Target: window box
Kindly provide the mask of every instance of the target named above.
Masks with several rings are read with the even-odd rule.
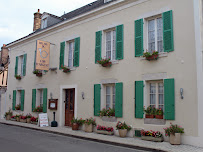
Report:
[[[108,117],[109,116],[103,116],[102,119],[103,121],[112,122],[117,122],[117,118],[112,116]]]
[[[146,118],[152,118],[152,119],[156,117],[154,115],[150,115],[146,114],[145,117]]]
[[[70,72],[70,68],[69,68],[65,66],[61,66],[61,70],[62,69],[64,73],[69,73]]]
[[[37,77],[42,77],[42,72],[38,70],[34,70],[33,73],[34,75],[35,73]]]
[[[159,142],[163,142],[163,134],[162,133],[158,131],[154,131],[150,130],[151,131],[146,131],[142,130],[141,133],[142,136],[141,137],[142,140],[152,141]]]
[[[158,53],[157,55],[153,55],[145,58],[149,61],[154,60],[157,60],[159,56]]]
[[[38,77],[42,77],[42,73],[37,73],[36,76]]]
[[[107,59],[102,59],[98,61],[96,61],[104,67],[111,67],[112,63],[111,61],[110,63],[110,58],[105,58]]]
[[[17,80],[21,80],[21,75],[15,75],[15,77]]]
[[[103,67],[111,67],[112,66],[112,62],[110,62],[102,64]]]
[[[163,115],[155,115],[155,118],[158,119],[163,119]]]
[[[144,57],[149,61],[153,60],[157,60],[159,56],[159,52],[158,51],[154,51],[151,53],[147,51],[147,52],[144,53],[143,56]]]
[[[158,142],[163,142],[163,137],[155,138],[157,137],[145,136],[141,136],[141,139],[144,140]]]

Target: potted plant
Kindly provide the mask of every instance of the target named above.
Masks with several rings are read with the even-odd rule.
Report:
[[[16,121],[16,117],[15,116],[11,116],[11,121]]]
[[[163,110],[161,108],[157,108],[159,109],[156,109],[155,116],[156,119],[163,119]]]
[[[21,75],[15,75],[15,78],[19,80],[21,80]]]
[[[6,119],[7,120],[11,120],[11,116],[14,114],[10,111],[12,110],[9,108],[9,111],[4,114],[4,115]]]
[[[116,128],[119,132],[119,136],[122,137],[126,137],[127,132],[131,130],[131,126],[128,126],[125,122],[123,123],[119,121],[118,122],[116,126]]]
[[[112,63],[111,61],[110,63],[110,58],[106,58],[102,59],[96,62],[102,65],[104,67],[111,67]]]
[[[35,112],[43,112],[43,107],[42,106],[38,106],[32,111]]]
[[[20,110],[21,109],[21,105],[19,104],[18,103],[15,107],[16,110]]]
[[[27,123],[31,123],[31,121],[32,115],[30,113],[26,115]]]
[[[70,68],[69,68],[65,66],[61,65],[61,69],[62,69],[64,73],[66,73],[70,72]]]
[[[163,134],[161,132],[157,131],[151,131],[153,130],[147,131],[141,130],[141,139],[144,140],[153,141],[158,142],[162,142],[163,140]]]
[[[156,111],[156,108],[154,107],[148,106],[146,110],[144,105],[144,111],[146,114],[145,113],[145,118],[152,118],[156,117],[154,116]]]
[[[112,135],[115,133],[112,131],[114,131],[113,127],[108,127],[97,125],[97,131],[95,131],[99,134]]]
[[[170,144],[175,145],[180,145],[181,143],[181,134],[184,133],[184,128],[181,128],[183,127],[176,125],[178,124],[174,125],[171,123],[170,124],[171,126],[166,128],[162,128],[165,130],[165,135],[168,136],[169,136],[169,138]]]
[[[73,118],[71,121],[72,126],[72,130],[78,130],[79,126],[80,125],[81,125],[79,120],[77,118]]]
[[[84,123],[85,123],[85,132],[93,132],[93,126],[95,126],[96,125],[95,120],[96,119],[93,119],[92,117],[88,119],[86,119]]]
[[[20,117],[20,122],[26,123],[27,121],[27,117],[22,115]]]
[[[15,118],[16,116],[16,121],[19,122],[20,122],[20,115],[16,115]]]
[[[36,74],[36,76],[41,77],[42,75],[42,71],[40,70],[35,70],[34,69],[33,74]]]
[[[32,117],[31,118],[31,124],[33,124],[37,125],[38,123],[38,118]]]
[[[143,57],[145,57],[148,61],[153,60],[157,60],[159,55],[158,51],[153,51],[152,53],[148,52],[148,49],[147,52],[143,53]]]

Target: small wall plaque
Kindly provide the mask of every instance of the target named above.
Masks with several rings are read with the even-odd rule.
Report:
[[[52,110],[57,110],[58,99],[49,99],[49,109]]]

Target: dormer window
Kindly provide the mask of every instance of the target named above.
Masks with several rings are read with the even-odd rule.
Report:
[[[104,0],[104,3],[108,3],[109,2],[113,0]]]
[[[42,29],[46,28],[47,26],[47,18],[43,18],[45,19],[42,19],[41,28]]]

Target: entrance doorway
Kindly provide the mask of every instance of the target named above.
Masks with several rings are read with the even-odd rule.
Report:
[[[74,116],[74,112],[75,96],[75,89],[66,89],[65,92],[65,126],[71,126],[71,120],[72,120]]]

